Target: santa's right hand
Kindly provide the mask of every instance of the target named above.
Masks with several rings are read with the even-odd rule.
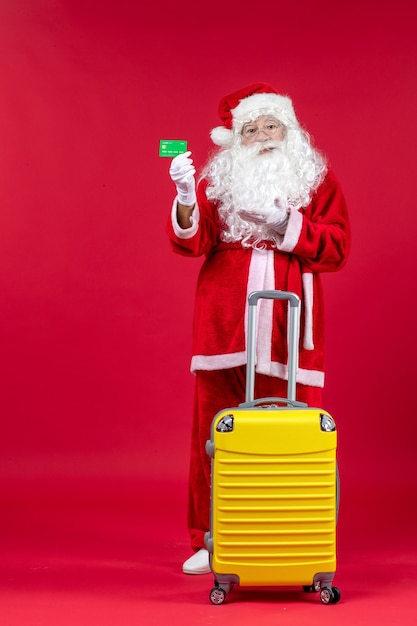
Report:
[[[238,211],[238,215],[245,221],[259,225],[265,224],[266,222],[266,218],[265,216],[255,212],[249,211],[243,209]]]
[[[196,188],[194,175],[196,171],[191,158],[190,159],[191,152],[190,151],[177,155],[172,161],[169,171],[171,178],[176,186],[179,203],[185,206],[191,206],[195,204],[196,200]]]

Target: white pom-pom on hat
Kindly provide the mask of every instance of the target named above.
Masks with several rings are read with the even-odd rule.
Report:
[[[230,147],[233,142],[233,131],[223,126],[219,126],[212,129],[210,135],[213,143],[219,146],[224,147]]]

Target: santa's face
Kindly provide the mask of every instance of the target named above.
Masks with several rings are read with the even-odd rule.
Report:
[[[236,125],[233,134],[233,144],[219,151],[209,162],[204,173],[208,181],[206,190],[207,198],[218,202],[218,212],[223,225],[221,236],[223,241],[232,242],[241,241],[243,246],[261,247],[266,240],[276,242],[277,233],[262,225],[246,221],[241,216],[242,211],[258,213],[278,205],[284,209],[297,209],[307,206],[311,199],[312,194],[322,180],[326,170],[325,162],[310,144],[308,136],[295,124],[288,124],[284,127],[273,113],[267,112],[253,114],[254,120],[246,122],[240,128]]]
[[[253,121],[244,124],[241,132],[242,136],[242,145],[247,146],[253,145],[256,142],[263,143],[269,141],[282,141],[285,136],[285,128],[281,122],[271,115],[261,115]]]

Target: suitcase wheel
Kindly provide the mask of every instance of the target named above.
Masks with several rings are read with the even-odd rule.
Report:
[[[226,598],[226,593],[222,588],[218,587],[214,587],[210,592],[209,596],[211,603],[215,605],[219,605],[224,603]]]
[[[336,587],[329,588],[324,586],[320,593],[320,598],[323,604],[334,604],[340,601],[341,595],[340,590]]]
[[[315,584],[302,587],[304,592],[307,593],[315,593],[319,591],[320,589],[320,584],[318,583]]]

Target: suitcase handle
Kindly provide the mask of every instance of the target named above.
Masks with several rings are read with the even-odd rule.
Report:
[[[298,366],[299,319],[300,315],[300,299],[296,293],[277,290],[253,291],[248,297],[248,321],[247,354],[246,389],[246,402],[254,401],[255,374],[256,332],[256,316],[258,299],[288,300],[290,306],[289,327],[288,350],[288,400],[295,401],[296,396],[295,392],[296,386],[296,374]]]
[[[239,404],[239,408],[248,408],[255,407],[261,404],[268,403],[274,403],[278,402],[281,403],[285,403],[293,407],[300,408],[304,408],[308,406],[307,403],[302,402],[294,400],[291,400],[287,398],[273,397],[266,397]]]

